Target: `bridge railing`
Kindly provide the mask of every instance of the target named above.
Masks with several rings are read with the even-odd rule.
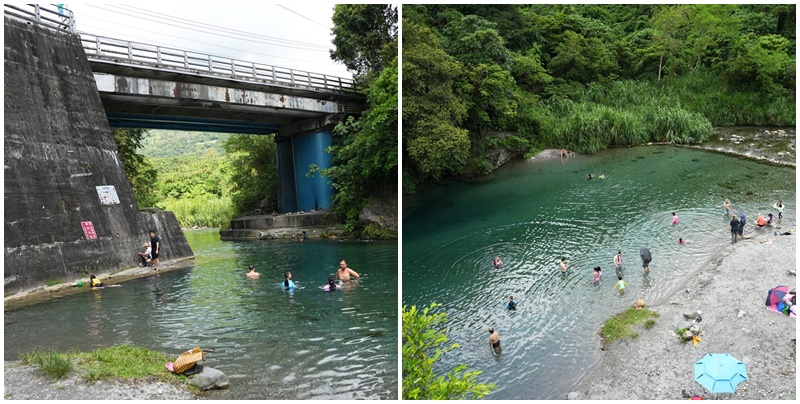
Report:
[[[86,33],[80,33],[82,43],[87,57],[113,61],[117,62],[121,61],[141,65],[149,65],[172,70],[216,75],[248,81],[322,90],[349,92],[360,92],[352,78],[346,78],[239,60],[207,54],[98,36]]]
[[[4,13],[31,20],[61,29],[68,30],[74,32],[76,31],[75,20],[73,11],[66,8],[61,5],[18,4],[4,4]]]

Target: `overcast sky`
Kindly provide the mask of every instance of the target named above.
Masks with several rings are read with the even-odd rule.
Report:
[[[65,4],[74,12],[78,31],[113,38],[200,52],[230,58],[344,77],[353,77],[344,65],[330,60],[329,50],[333,48],[331,32],[334,3],[313,3],[295,2],[288,4],[247,4],[216,2],[173,3],[169,1],[157,6],[148,2],[144,5]],[[238,31],[232,32],[223,29]]]

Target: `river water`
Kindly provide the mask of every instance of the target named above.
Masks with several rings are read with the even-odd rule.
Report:
[[[488,399],[563,399],[581,377],[600,360],[598,329],[610,316],[631,306],[639,294],[650,304],[658,304],[676,292],[680,294],[694,272],[719,260],[720,248],[731,242],[727,220],[722,211],[722,201],[728,197],[736,211],[743,211],[749,220],[744,236],[752,236],[757,212],[778,214],[770,207],[779,197],[787,206],[780,224],[783,231],[795,228],[795,170],[708,152],[667,146],[654,146],[608,150],[595,155],[522,161],[504,166],[482,184],[454,183],[430,187],[403,199],[403,305],[425,306],[436,301],[448,316],[446,335],[462,346],[443,356],[440,370],[448,370],[460,363],[483,372],[478,381],[496,383],[497,389]],[[621,249],[626,265],[622,275],[629,285],[622,297],[613,287],[616,281],[612,257]],[[494,358],[488,346],[488,326],[498,330],[504,351]],[[643,273],[639,252],[641,247],[649,248],[653,256],[649,274]],[[592,267],[601,266],[605,275],[598,286],[592,285]],[[573,267],[563,279],[557,263],[564,256]],[[503,306],[513,295],[519,308],[511,314]],[[606,179],[586,180],[587,172],[597,175],[604,170]],[[490,263],[498,255],[505,264],[498,271]],[[679,225],[671,225],[672,211],[679,216]],[[679,237],[690,241],[680,246]]]
[[[125,282],[122,287],[77,294],[5,313],[5,360],[15,360],[18,354],[39,347],[61,351],[86,350],[121,344],[141,346],[174,355],[195,346],[216,348],[203,364],[224,371],[230,377],[230,389],[211,394],[211,399],[393,399],[398,397],[397,347],[398,257],[396,242],[340,242],[336,241],[282,242],[221,242],[216,231],[188,231],[186,236],[196,256],[193,267]],[[332,294],[319,289],[336,270],[341,259],[362,275],[361,279]],[[285,270],[291,270],[296,287],[292,293],[279,287]],[[255,265],[262,278],[256,281],[246,280],[245,273],[249,264]]]

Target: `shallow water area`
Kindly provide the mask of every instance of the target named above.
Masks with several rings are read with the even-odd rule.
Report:
[[[749,220],[743,236],[795,229],[795,170],[709,152],[666,146],[611,149],[592,156],[532,159],[503,166],[484,184],[457,183],[430,187],[404,199],[403,246],[403,305],[425,306],[436,301],[448,315],[447,335],[461,347],[443,356],[439,369],[448,370],[460,363],[484,372],[478,380],[497,384],[497,390],[486,398],[495,399],[562,399],[601,356],[598,328],[612,315],[628,308],[640,294],[650,305],[662,302],[675,293],[683,293],[684,286],[699,269],[715,265],[722,246],[730,245],[729,219],[722,211],[722,201],[729,197],[735,211],[743,211]],[[756,214],[778,213],[770,207],[779,198],[787,205],[782,218],[773,229],[753,230]],[[622,278],[630,285],[621,296],[613,287],[617,280],[612,257],[621,250],[625,261]],[[504,351],[494,358],[488,346],[488,327],[497,328]],[[642,270],[640,247],[649,248],[653,257],[648,274]],[[594,266],[601,266],[604,275],[598,286],[592,284]],[[563,277],[557,263],[562,256],[573,267]],[[503,308],[512,295],[519,307],[514,313]],[[494,269],[490,263],[496,255],[504,261],[501,269]],[[589,172],[597,176],[604,171],[606,179],[586,180]],[[678,215],[679,225],[671,225],[672,211]],[[689,241],[685,246],[678,243],[679,237]]]
[[[84,350],[123,344],[142,346],[175,356],[195,346],[217,349],[201,364],[224,371],[230,379],[230,389],[211,393],[213,399],[397,399],[397,244],[392,242],[323,241],[293,242],[280,241],[220,242],[217,231],[186,231],[196,258],[193,267],[125,282],[122,287],[91,291],[5,312],[5,360],[16,360],[18,354],[39,347],[61,351]],[[332,294],[319,289],[335,271],[341,258],[363,277]],[[287,292],[280,286],[284,271],[291,271],[297,288]],[[255,265],[262,278],[254,281],[245,278],[249,264]]]

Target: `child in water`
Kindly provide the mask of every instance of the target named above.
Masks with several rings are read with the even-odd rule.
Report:
[[[672,212],[672,222],[671,220],[672,225],[677,225],[678,223],[678,217],[675,212]]]
[[[628,286],[626,282],[622,279],[622,276],[618,276],[618,281],[614,286],[614,288],[619,288],[619,294],[622,295],[624,294],[624,289]]]
[[[685,240],[681,238],[679,238],[679,244],[684,245],[687,243],[687,240]]]
[[[285,278],[284,282],[282,284],[285,289],[289,290],[294,288],[295,286],[292,280],[291,281],[292,275],[290,271],[286,271],[284,274]]]
[[[596,267],[594,267],[594,272],[593,285],[595,285],[599,284],[600,280],[600,279],[602,276],[602,271],[600,267],[598,266]]]
[[[510,302],[506,303],[506,308],[509,310],[514,310],[515,312],[517,305],[512,296],[509,297],[509,301]]]
[[[333,277],[329,277],[328,280],[328,284],[324,286],[320,287],[324,290],[328,292],[334,292],[337,288],[341,288],[341,284],[337,284],[334,279]]]
[[[496,256],[493,261],[493,266],[496,270],[497,269],[501,268],[503,263],[499,256]]]

